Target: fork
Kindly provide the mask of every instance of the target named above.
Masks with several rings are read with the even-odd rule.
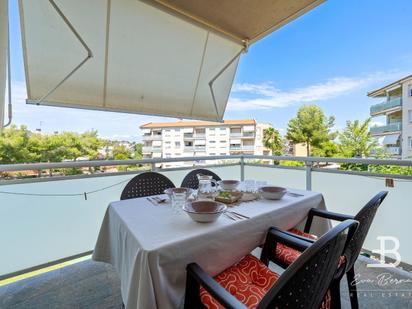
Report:
[[[241,219],[250,219],[250,217],[233,211],[226,211],[235,216],[236,216]]]

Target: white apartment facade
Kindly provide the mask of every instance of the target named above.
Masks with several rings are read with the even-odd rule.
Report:
[[[372,135],[378,138],[379,142],[389,154],[396,158],[403,158],[401,159],[411,158],[412,154],[412,74],[406,77],[383,87],[368,93],[368,97],[384,99],[381,103],[371,106],[370,113],[371,117],[384,117],[385,121],[385,125],[371,127],[370,131]]]
[[[263,131],[272,125],[264,123],[258,123],[252,119],[250,120],[227,120],[222,123],[218,122],[196,121],[184,121],[157,123],[148,123],[141,126],[143,145],[143,158],[167,158],[190,157],[213,156],[226,156],[238,154],[245,154],[266,155],[270,154],[270,150],[265,148],[263,144]],[[174,167],[187,165],[191,165],[192,162],[180,162],[176,163],[167,163],[160,165],[163,167]]]

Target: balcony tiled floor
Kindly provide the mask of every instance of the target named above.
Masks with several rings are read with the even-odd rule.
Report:
[[[14,283],[0,287],[0,308],[8,309],[55,308],[63,309],[86,308],[112,309],[122,308],[122,303],[120,293],[119,279],[111,266],[103,263],[98,263],[88,260]],[[356,271],[360,274],[360,278],[364,280],[375,280],[379,274],[386,273],[386,279],[390,276],[394,279],[407,281],[402,283],[381,286],[376,283],[362,283],[357,288],[365,292],[359,292],[360,308],[395,308],[399,309],[412,308],[412,273],[396,269],[374,269],[366,267],[366,258],[361,257],[356,266]],[[345,277],[342,283],[342,308],[350,308],[347,291]]]

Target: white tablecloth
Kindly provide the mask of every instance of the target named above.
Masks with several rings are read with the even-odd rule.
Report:
[[[183,301],[185,286],[185,268],[188,263],[196,262],[209,274],[214,276],[235,263],[262,243],[269,227],[274,226],[283,229],[294,227],[304,220],[310,208],[315,207],[325,209],[322,194],[312,192],[292,190],[305,195],[301,197],[286,196],[281,200],[275,201],[261,200],[238,205],[233,210],[251,217],[249,220],[234,221],[222,215],[217,222],[209,223],[197,223],[191,220],[186,213],[174,214],[169,204],[153,206],[146,198],[140,198],[114,202],[110,204],[105,215],[93,255],[94,260],[113,264],[120,276],[122,296],[127,309],[138,308],[144,309],[155,308],[179,308]],[[321,234],[328,230],[330,224],[324,220],[322,224],[317,224],[311,232]]]

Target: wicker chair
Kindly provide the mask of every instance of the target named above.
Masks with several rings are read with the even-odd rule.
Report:
[[[309,212],[305,227],[303,232],[295,229],[290,229],[288,234],[293,234],[307,241],[313,242],[318,238],[310,232],[311,227],[314,217],[319,217],[332,220],[343,221],[349,219],[353,219],[359,222],[359,226],[347,247],[345,252],[341,258],[341,271],[337,272],[331,287],[332,297],[332,301],[340,305],[340,281],[346,273],[350,295],[351,307],[355,309],[359,307],[358,304],[356,285],[353,284],[355,275],[354,270],[354,265],[362,249],[363,244],[373,220],[379,207],[387,195],[388,191],[382,191],[376,195],[354,216],[336,213],[313,208]],[[291,263],[301,254],[299,251],[280,244],[276,249],[276,263],[286,267]]]
[[[213,172],[206,169],[197,169],[188,173],[185,177],[182,182],[181,187],[185,187],[193,189],[198,189],[199,183],[197,176],[199,174],[207,175],[212,176],[214,180],[218,181],[222,179],[221,178]]]
[[[149,196],[159,194],[163,194],[163,191],[168,188],[173,188],[176,186],[167,177],[159,173],[151,172],[145,172],[136,176],[127,183],[121,194],[120,200]]]
[[[307,309],[330,308],[328,288],[334,276],[340,257],[344,250],[357,225],[355,220],[347,220],[338,225],[312,244],[274,228],[269,229],[264,246],[261,261],[249,254],[236,264],[232,266],[213,278],[206,274],[198,264],[192,263],[187,266],[187,275],[185,301],[185,308],[213,308],[287,308],[303,308]],[[266,265],[274,256],[273,251],[279,241],[280,242],[304,251],[297,260],[280,275],[270,270]]]

